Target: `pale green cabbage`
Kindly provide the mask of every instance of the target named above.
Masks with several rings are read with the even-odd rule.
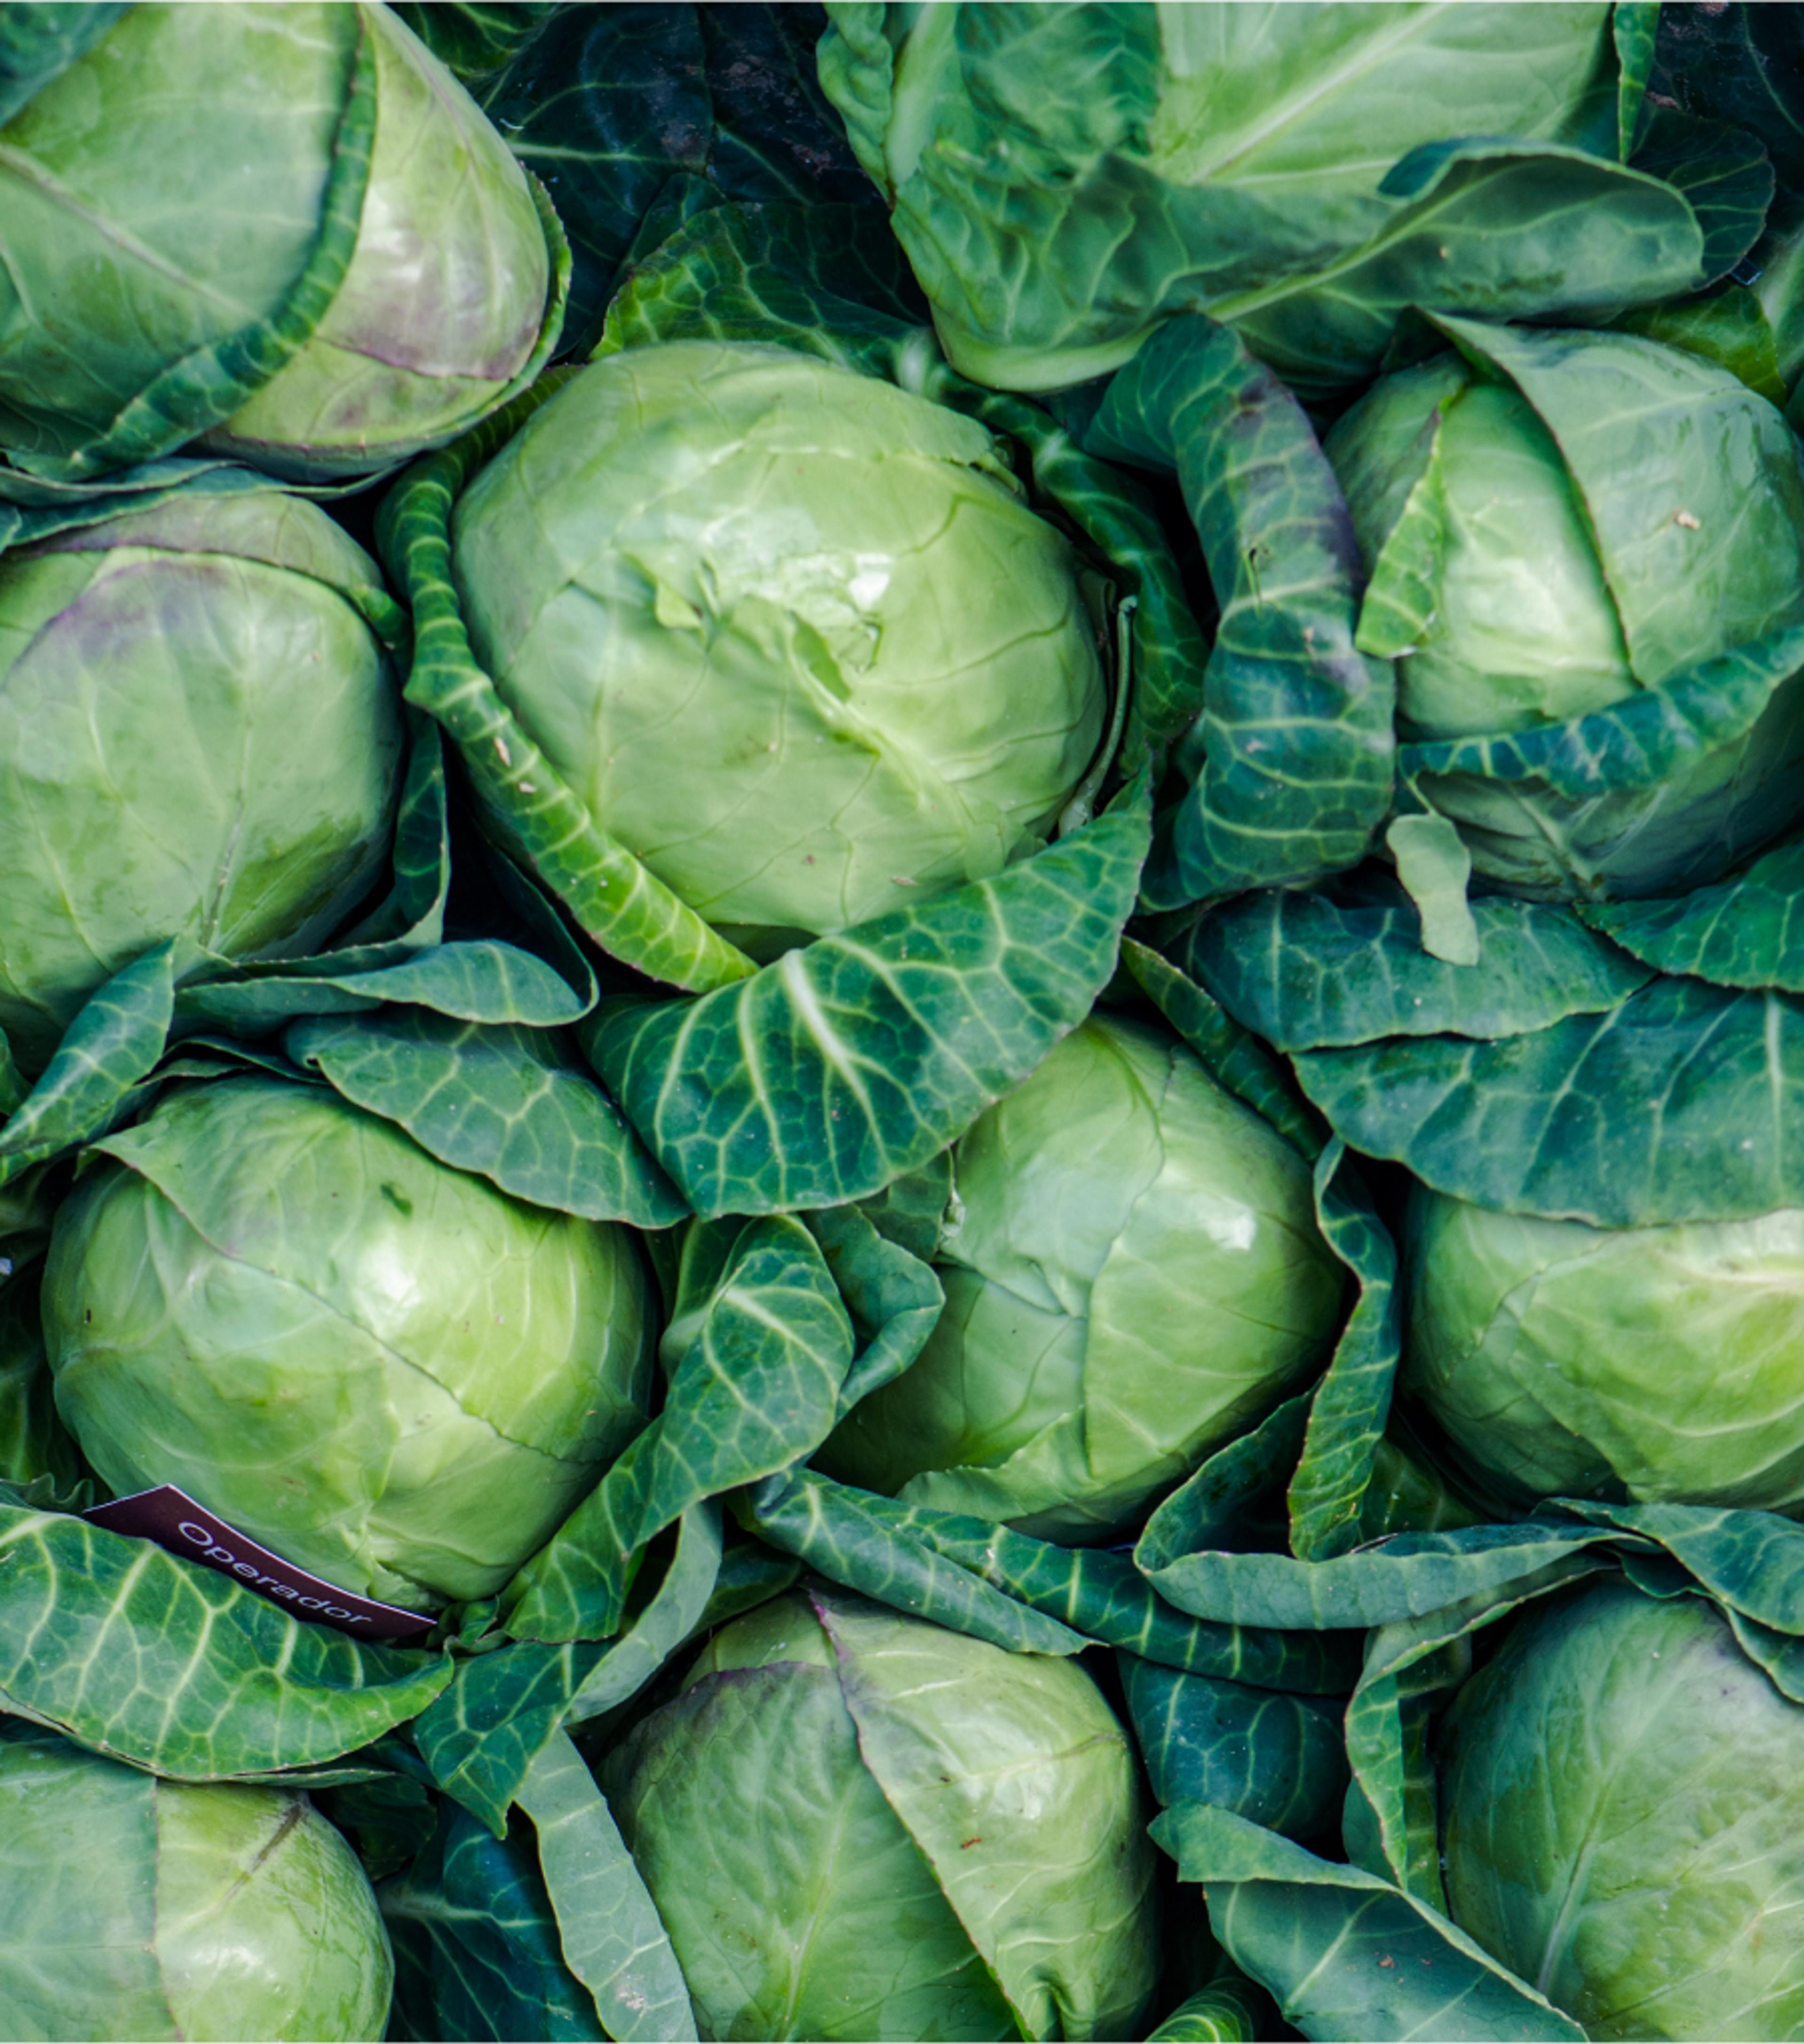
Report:
[[[367,1877],[348,1844],[303,1796],[260,1786],[167,1781],[77,1748],[52,1733],[10,1718],[0,1734],[0,1907],[7,1929],[0,1945],[0,2032],[13,2039],[192,2040],[194,2044],[348,2044],[384,2035],[394,1971],[389,1941]]]
[[[44,1065],[73,1014],[113,972],[167,939],[225,959],[294,955],[315,947],[358,905],[384,865],[401,742],[398,691],[384,647],[369,620],[389,604],[373,561],[316,506],[272,489],[229,495],[187,494],[0,557],[0,1028],[28,1071]]]
[[[1722,1613],[1698,1596],[1652,1599],[1616,1578],[1537,1607],[1514,1628],[1502,1650],[1464,1689],[1442,1731],[1444,1862],[1451,1914],[1480,1944],[1598,2039],[1789,2039],[1804,2025],[1804,1948],[1787,1928],[1804,1891],[1804,1713],[1741,1649]]]
[[[1737,1222],[1687,1222],[1623,1230],[1494,1212],[1438,1193],[1417,1192],[1410,1215],[1408,1316],[1401,1385],[1424,1404],[1467,1463],[1516,1498],[1575,1496],[1796,1511],[1804,1502],[1804,1212],[1787,1209]]]
[[[948,1304],[920,1359],[854,1408],[818,1458],[833,1475],[925,1505],[974,1513],[1059,1540],[1102,1540],[1133,1523],[1148,1503],[1287,1394],[1323,1358],[1334,1329],[1343,1278],[1315,1223],[1308,1166],[1268,1124],[1214,1081],[1195,1056],[1166,1032],[1098,1014],[1056,1047],[1033,1075],[978,1120],[953,1152],[957,1204],[937,1258]]]
[[[347,1589],[407,1605],[494,1594],[556,1527],[644,1421],[651,1387],[646,1287],[634,1242],[624,1228],[530,1206],[430,1157],[398,1128],[316,1087],[249,1076],[175,1093],[137,1127],[110,1138],[58,1214],[44,1282],[44,1324],[60,1412],[94,1467],[117,1493],[172,1483],[273,1551]]]
[[[540,409],[458,501],[452,568],[475,653],[522,726],[598,820],[708,920],[743,930],[821,934],[917,901],[927,891],[990,876],[1039,843],[1096,751],[1106,705],[1098,654],[1071,545],[1025,503],[1000,444],[978,423],[875,378],[766,345],[683,341],[625,351],[593,364]]]
[[[58,460],[98,440],[155,388],[172,414],[203,413],[204,363],[222,350],[240,371],[258,352],[238,337],[283,322],[313,252],[361,37],[374,68],[376,110],[369,178],[343,279],[308,318],[299,348],[205,440],[285,477],[367,472],[448,438],[502,398],[539,343],[552,276],[545,232],[522,170],[462,86],[385,6],[364,4],[168,5],[137,5],[0,129],[0,444],[26,463]]]
[[[606,1762],[603,1785],[681,1963],[702,2036],[771,2038],[1110,2038],[1133,2035],[1157,1977],[1159,1957],[1145,1812],[1130,1743],[1093,1682],[1074,1662],[1002,1650],[834,1592],[787,1596],[725,1628],[694,1662],[677,1696],[644,1719]]]

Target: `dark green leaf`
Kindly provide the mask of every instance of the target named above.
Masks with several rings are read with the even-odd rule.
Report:
[[[841,364],[910,385],[938,365],[938,352],[913,301],[913,279],[881,213],[864,206],[747,205],[715,207],[690,220],[635,270],[608,309],[606,328],[595,354],[683,338],[760,340],[825,356]],[[921,367],[915,375],[900,370],[897,357],[917,352]]]
[[[1567,909],[1489,898],[1471,905],[1481,945],[1478,964],[1457,967],[1426,954],[1418,942],[1414,912],[1405,908],[1344,907],[1320,896],[1287,890],[1255,893],[1205,917],[1177,947],[1177,962],[1202,982],[1239,1020],[1286,1052],[1364,1043],[1383,1036],[1444,1034],[1483,1039],[1514,1036],[1574,1016],[1614,1009],[1652,976],[1610,943],[1599,941]]]
[[[0,1242],[0,1261],[11,1266],[0,1281],[0,1482],[21,1487],[47,1478],[53,1494],[67,1497],[82,1480],[84,1465],[79,1450],[59,1419],[41,1328],[37,1270],[31,1267],[30,1243],[8,1237]]]
[[[814,79],[814,45],[825,22],[815,6],[645,5],[558,8],[483,94],[483,105],[517,156],[545,181],[571,240],[575,259],[568,331],[579,353],[587,353],[626,265],[674,192],[688,185],[715,206],[724,201],[848,202],[876,212],[876,196],[858,168]]]
[[[753,4],[704,4],[698,10],[716,125],[708,172],[725,196],[735,201],[785,201],[808,206],[838,202],[879,209],[881,203],[848,148],[841,121],[824,98],[817,75],[816,45],[827,24],[825,12],[818,5],[753,0]]]
[[[1344,1642],[1319,1635],[1216,1627],[1184,1616],[1156,1596],[1125,1554],[1094,1549],[1070,1550],[971,1516],[914,1506],[834,1483],[811,1470],[769,1483],[734,1508],[742,1517],[825,1575],[895,1607],[987,1638],[999,1618],[991,1592],[1053,1624],[1055,1639],[1079,1635],[1164,1665],[1264,1687],[1334,1695],[1352,1687],[1358,1662]],[[998,1644],[1020,1645],[1021,1619],[1009,1620]]]
[[[1804,1006],[1785,994],[1729,992],[1692,979],[1657,978],[1607,1014],[1575,1016],[1528,1034],[1488,1043],[1437,1036],[1304,1054],[1295,1061],[1303,1088],[1350,1147],[1402,1162],[1433,1186],[1486,1207],[1621,1228],[1697,1219],[1728,1221],[1804,1204]]]
[[[937,1154],[917,1170],[894,1178],[881,1192],[859,1203],[859,1208],[882,1235],[921,1261],[931,1260],[939,1246],[941,1231],[953,1188],[952,1154],[949,1149]]]
[[[1660,8],[1653,90],[1689,113],[1741,126],[1763,142],[1783,185],[1794,194],[1804,189],[1804,78],[1798,73],[1797,21],[1787,11],[1747,5],[1686,4],[1671,0]]]
[[[1616,153],[1621,160],[1629,161],[1648,110],[1645,104],[1650,78],[1655,66],[1660,0],[1618,0],[1612,11],[1612,37],[1618,61]]]
[[[520,1801],[537,1831],[541,1873],[556,1921],[566,1965],[590,1992],[608,2036],[617,2040],[694,2040],[698,2034],[683,1977],[653,1901],[589,1769],[566,1735],[560,1733],[537,1755],[521,1790]]]
[[[79,9],[34,0],[14,0],[0,19],[0,125],[4,125],[35,94],[102,37],[125,10],[129,0],[106,0]]]
[[[1562,1509],[1599,1527],[1618,1530],[1630,1540],[1656,1543],[1723,1606],[1770,1631],[1793,1640],[1804,1640],[1804,1528],[1791,1520],[1767,1512],[1672,1504],[1628,1504],[1567,1501]]]
[[[1340,1726],[1341,1704],[1252,1687],[1205,1675],[1187,1674],[1125,1654],[1119,1658],[1130,1719],[1155,1796],[1163,1805],[1190,1801],[1214,1804],[1292,1838],[1305,1840],[1333,1829],[1349,1778]]]
[[[1347,1753],[1359,1790],[1351,1806],[1361,1811],[1362,1864],[1437,1908],[1446,1908],[1441,1868],[1437,1784],[1431,1747],[1431,1720],[1439,1692],[1457,1685],[1471,1670],[1471,1634],[1505,1617],[1519,1606],[1573,1582],[1606,1565],[1610,1557],[1600,1543],[1568,1553],[1512,1581],[1491,1585],[1423,1616],[1384,1624],[1370,1635],[1360,1683],[1348,1706],[1344,1723]]]
[[[919,1354],[943,1311],[945,1294],[930,1265],[886,1238],[859,1208],[845,1206],[806,1216],[852,1320],[860,1348],[840,1392],[840,1416],[873,1390],[900,1374]]]
[[[495,846],[485,840],[483,843],[487,876],[499,894],[502,912],[517,943],[550,964],[579,1003],[579,1012],[586,1014],[595,1002],[597,982],[593,969],[554,903],[540,886]]]
[[[1485,1526],[1398,1535],[1368,1549],[1309,1563],[1281,1554],[1191,1550],[1181,1554],[1144,1536],[1136,1561],[1161,1595],[1179,1608],[1221,1623],[1285,1628],[1367,1628],[1433,1613],[1469,1598],[1494,1598],[1539,1572],[1609,1540],[1598,1528],[1548,1516],[1514,1526]]]
[[[0,1285],[3,1283],[44,1252],[61,1188],[52,1184],[49,1168],[41,1166],[37,1172],[21,1174],[0,1185]]]
[[[517,1819],[506,1840],[498,1841],[470,1814],[447,1803],[433,1840],[409,1873],[384,1883],[377,1893],[395,1951],[397,2003],[390,2034],[425,2040],[453,2038],[533,2039],[544,2044],[605,2040],[593,1996],[564,1964],[559,1932],[539,1869],[535,1839],[525,1818]]]
[[[1359,1293],[1329,1365],[1313,1396],[1302,1451],[1288,1492],[1291,1550],[1302,1560],[1316,1560],[1348,1550],[1361,1539],[1363,1505],[1389,1413],[1402,1336],[1395,1247],[1356,1168],[1337,1141],[1325,1149],[1315,1167],[1314,1193],[1318,1220],[1326,1241],[1352,1274]]]
[[[319,1764],[355,1750],[421,1711],[450,1679],[450,1663],[441,1657],[364,1643],[298,1619],[231,1578],[166,1554],[149,1542],[113,1534],[75,1517],[20,1504],[0,1490],[0,1707],[56,1727],[80,1744],[171,1778],[204,1781]]]
[[[1188,1997],[1148,2034],[1148,2044],[1248,2044],[1266,2033],[1271,2005],[1267,1996],[1235,1967],[1225,1966],[1208,1983]]]
[[[1689,975],[1725,986],[1804,993],[1804,843],[1793,843],[1765,855],[1738,877],[1674,899],[1602,905],[1580,910],[1584,920],[1647,964],[1664,973]]]
[[[1306,1392],[1282,1402],[1256,1426],[1217,1450],[1154,1509],[1135,1550],[1136,1566],[1151,1574],[1173,1558],[1201,1550],[1220,1548],[1238,1551],[1279,1547],[1288,1537],[1287,1486],[1298,1462],[1307,1427],[1311,1394]]]
[[[462,1022],[425,1009],[387,1008],[367,1018],[305,1019],[290,1025],[283,1041],[296,1062],[319,1071],[349,1101],[399,1124],[427,1151],[457,1168],[479,1174],[518,1198],[594,1220],[618,1220],[648,1229],[668,1226],[685,1213],[684,1204],[606,1097],[555,1036],[519,1026]]]
[[[1663,179],[1685,196],[1697,219],[1704,241],[1698,282],[1712,283],[1733,271],[1760,239],[1775,192],[1774,170],[1760,140],[1742,130],[1719,122],[1701,121],[1669,108],[1656,107],[1634,156],[1633,168]]]
[[[892,1501],[837,1484],[807,1470],[773,1477],[732,1501],[736,1515],[748,1529],[834,1581],[896,1609],[1012,1650],[1070,1655],[1090,1643],[1069,1627],[1001,1592],[979,1576],[898,1530]]]
[[[1203,1882],[1216,1934],[1239,1966],[1274,1994],[1286,2020],[1308,2036],[1388,2040],[1523,2040],[1529,2044],[1583,2044],[1584,2031],[1488,1956],[1454,1925],[1426,1905],[1360,1869],[1328,1862],[1224,1810],[1197,1804],[1175,1806],[1154,1821],[1153,1838],[1179,1861],[1179,1878]]]
[[[399,0],[394,10],[465,85],[475,85],[507,61],[524,39],[535,33],[546,17],[560,11],[556,0],[506,0],[506,4],[483,4],[482,0]]]
[[[713,1591],[691,1633],[698,1638],[779,1596],[794,1585],[801,1574],[801,1565],[792,1558],[781,1554],[754,1538],[734,1536],[726,1542]]]
[[[206,1078],[261,1071],[291,1083],[325,1086],[325,1081],[290,1062],[279,1050],[263,1043],[205,1034],[185,1039],[157,1066],[153,1079],[158,1085],[180,1078]]]
[[[1617,329],[1686,349],[1718,363],[1783,410],[1787,396],[1779,365],[1775,336],[1756,294],[1741,283],[1729,283],[1709,294],[1632,311],[1612,323]]]
[[[331,1822],[352,1838],[371,1881],[380,1881],[410,1863],[429,1842],[437,1825],[437,1811],[425,1785],[406,1775],[385,1771],[370,1780],[335,1787],[324,1792],[321,1805]]]
[[[544,181],[571,240],[573,261],[568,325],[571,339],[580,349],[594,333],[643,217],[671,175],[686,171],[698,175],[706,168],[713,120],[699,29],[691,6],[630,5],[557,8],[482,94],[484,107],[517,156]]]
[[[334,970],[395,962],[390,945],[406,948],[437,943],[443,939],[444,909],[450,885],[449,822],[443,740],[439,726],[423,712],[409,705],[403,711],[408,737],[407,763],[398,805],[391,864],[394,878],[389,894],[369,916],[345,935],[340,948],[329,955]]]
[[[1143,808],[1128,801],[993,879],[954,890],[792,951],[745,982],[692,1001],[606,1002],[585,1029],[585,1047],[624,1112],[698,1213],[762,1212],[829,1206],[863,1197],[929,1161],[1003,1093],[1020,1082],[1087,1013],[1111,974],[1148,840]]]
[[[221,459],[166,458],[117,471],[98,484],[52,480],[8,467],[0,456],[0,552],[126,512],[152,509],[206,477],[209,491],[267,490],[270,478]],[[316,489],[298,492],[311,496],[325,494]]]
[[[1388,173],[1380,190],[1399,205],[1376,236],[1327,267],[1301,272],[1214,302],[1210,309],[1306,399],[1328,398],[1366,381],[1379,370],[1401,317],[1410,307],[1495,321],[1527,318],[1583,321],[1627,305],[1675,296],[1703,282],[1704,232],[1686,196],[1661,179],[1556,143],[1475,137],[1428,144],[1410,152]]]
[[[385,1003],[413,1004],[441,1015],[483,1024],[521,1024],[540,1030],[574,1023],[593,1003],[578,996],[560,974],[539,958],[503,941],[483,939],[419,948],[400,962],[361,971],[325,970],[328,961],[310,961],[305,972],[267,972],[240,980],[208,982],[183,989],[177,1009],[183,1018],[243,1028],[272,1027],[295,1016],[363,1013]]]
[[[536,1755],[564,1724],[573,1696],[610,1649],[598,1642],[515,1642],[460,1661],[452,1681],[412,1727],[412,1736],[436,1785],[500,1836],[506,1831],[510,1810]]]
[[[1202,776],[1178,813],[1168,851],[1146,883],[1151,905],[1171,908],[1264,884],[1302,882],[1356,863],[1391,805],[1394,681],[1388,667],[1368,662],[1352,645],[1361,567],[1349,517],[1338,485],[1295,398],[1225,329],[1196,315],[1171,320],[1115,378],[1086,442],[1107,457],[1176,471],[1202,546],[1221,612],[1204,686]]]
[[[613,1643],[515,1642],[461,1662],[452,1683],[420,1717],[412,1735],[435,1783],[502,1836],[510,1809],[537,1758],[560,1730],[608,1711],[637,1693],[702,1619],[717,1583],[721,1558],[719,1508],[707,1503],[683,1515],[675,1553],[656,1592],[627,1632]]]
[[[121,970],[94,993],[70,1024],[52,1059],[28,1097],[0,1130],[0,1185],[109,1131],[129,1106],[135,1089],[156,1062],[167,1039],[173,1012],[176,947],[165,943]]]
[[[1480,1508],[1452,1485],[1417,1436],[1407,1415],[1394,1411],[1386,1433],[1375,1454],[1372,1473],[1361,1507],[1360,1531],[1364,1542],[1375,1542],[1398,1532],[1437,1531],[1483,1523],[1509,1513],[1493,1508]]]
[[[516,1639],[553,1640],[607,1637],[619,1627],[633,1558],[655,1535],[702,1500],[773,1473],[811,1453],[831,1429],[853,1354],[853,1330],[822,1255],[806,1228],[791,1219],[724,1221],[692,1229],[685,1246],[683,1280],[663,1352],[675,1359],[664,1404],[538,1555],[522,1566],[503,1597],[508,1628]]]

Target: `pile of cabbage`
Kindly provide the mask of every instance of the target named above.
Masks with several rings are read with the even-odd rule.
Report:
[[[47,2038],[1775,2038],[1804,2034],[1804,35],[1789,6],[1114,5],[108,5],[0,6],[0,2030]]]

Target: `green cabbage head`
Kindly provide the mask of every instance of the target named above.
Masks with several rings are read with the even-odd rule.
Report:
[[[1099,1012],[1059,1044],[1034,1074],[976,1122],[954,1150],[955,1204],[937,1259],[948,1303],[921,1355],[906,1372],[861,1401],[830,1438],[818,1459],[836,1477],[923,1505],[969,1512],[1060,1541],[1102,1541],[1133,1523],[1148,1503],[1284,1397],[1323,1357],[1335,1329],[1343,1275],[1316,1225],[1309,1166],[1264,1120],[1215,1082],[1194,1055],[1167,1032]]]
[[[394,608],[370,558],[316,506],[275,490],[180,494],[151,509],[107,519],[0,559],[0,1025],[21,1066],[40,1069],[76,1010],[113,973],[162,940],[175,938],[226,959],[291,956],[313,948],[358,904],[385,862],[402,732],[395,684],[376,624],[391,632]]]
[[[1804,1211],[1789,1209],[1724,1223],[1692,1221],[1623,1230],[1499,1212],[1418,1188],[1409,1215],[1409,1315],[1401,1383],[1431,1414],[1464,1462],[1514,1500],[1557,1496],[1710,1504],[1793,1512],[1804,1506]]]
[[[1037,846],[1092,760],[1102,728],[1106,697],[1092,624],[1067,541],[1025,504],[1000,444],[977,422],[875,378],[775,347],[692,340],[627,350],[590,366],[538,410],[457,503],[452,570],[475,651],[518,721],[594,818],[708,920],[743,932],[826,933],[919,899],[922,892],[987,877]]]
[[[548,223],[520,166],[461,86],[383,6],[293,3],[132,6],[0,127],[0,443],[22,466],[52,474],[90,474],[152,457],[194,437],[284,477],[321,478],[374,471],[448,438],[502,401],[556,330]],[[367,156],[368,174],[360,197],[345,175]]]
[[[1797,440],[1773,405],[1715,363],[1637,335],[1495,328],[1452,322],[1463,348],[1379,381],[1327,436],[1370,578],[1356,635],[1362,651],[1396,659],[1402,776],[1458,828],[1483,883],[1529,899],[1579,899],[1676,893],[1715,878],[1793,819],[1804,769],[1804,686],[1783,643],[1777,663],[1761,646],[1804,620],[1804,481]],[[1739,650],[1752,660],[1747,674],[1687,682],[1702,664]],[[1650,717],[1659,691],[1672,695],[1674,714]],[[1597,766],[1575,778],[1560,752]],[[1583,718],[1583,730],[1556,744],[1559,728]]]
[[[948,359],[975,380],[1017,390],[1059,388],[1114,371],[1167,316],[1189,310],[1251,318],[1291,279],[1325,269],[1382,232],[1396,208],[1379,190],[1391,165],[1417,145],[1449,137],[1510,136],[1615,152],[1616,79],[1608,6],[1194,5],[887,4],[832,0],[819,72],[863,165],[892,202],[894,226],[928,297]]]
[[[398,1129],[321,1088],[257,1076],[229,1079],[171,1094],[139,1126],[107,1139],[58,1213],[44,1281],[44,1323],[59,1410],[93,1466],[118,1494],[171,1482],[273,1551],[356,1594],[427,1606],[494,1593],[552,1531],[643,1422],[650,1387],[645,1285],[634,1243],[624,1229],[530,1206],[429,1156]]]
[[[676,1950],[703,2037],[783,2039],[1113,2038],[1133,2036],[1158,1977],[1159,1939],[1146,1812],[1131,1745],[1093,1682],[1074,1662],[1005,1650],[850,1596],[818,1590],[784,1596],[725,1627],[696,1658],[676,1696],[642,1721],[606,1760],[602,1785]]]
[[[7,1931],[0,1944],[0,2030],[7,2038],[194,2041],[194,2044],[347,2043],[385,2035],[394,1972],[389,1940],[368,1882],[352,1849],[303,1796],[259,1786],[167,1781],[79,1749],[51,1732],[10,1718],[0,1723],[0,1908]]]
[[[1804,2028],[1804,1945],[1789,1930],[1804,1885],[1804,1713],[1743,1650],[1716,1606],[1692,1595],[1655,1600],[1616,1577],[1536,1606],[1514,1627],[1501,1651],[1464,1687],[1441,1732],[1444,1863],[1451,1915],[1480,1944],[1599,2039],[1790,2039]]]

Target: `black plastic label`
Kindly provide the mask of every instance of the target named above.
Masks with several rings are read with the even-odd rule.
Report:
[[[171,1553],[229,1575],[298,1616],[363,1639],[393,1641],[428,1630],[436,1623],[434,1618],[358,1596],[298,1568],[239,1532],[174,1485],[163,1485],[92,1508],[82,1516],[91,1523],[116,1533],[150,1539]]]

